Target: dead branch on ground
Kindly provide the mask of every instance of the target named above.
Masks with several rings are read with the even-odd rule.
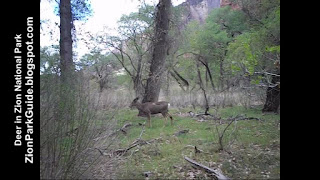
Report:
[[[110,136],[112,136],[118,133],[118,132],[122,132],[125,136],[127,133],[128,127],[132,126],[132,124],[131,123],[127,123],[125,124],[119,129],[112,133]]]
[[[145,130],[145,126],[144,125],[140,134],[139,138],[138,138],[132,143],[131,144],[128,148],[123,149],[119,149],[112,152],[113,156],[114,155],[120,156],[123,155],[131,149],[136,147],[138,146],[147,145],[145,144],[150,144],[163,138],[161,138],[161,137],[153,139],[146,141],[142,139],[141,138],[142,135]]]
[[[226,180],[230,179],[228,178],[218,171],[208,167],[197,162],[187,157],[184,157],[185,160],[193,165],[193,167],[203,170],[208,173],[212,175],[218,179],[219,180]]]

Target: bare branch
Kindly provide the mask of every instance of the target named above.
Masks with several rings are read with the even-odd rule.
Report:
[[[262,74],[269,75],[273,76],[280,77],[280,74],[276,74],[267,72],[254,72],[254,74]]]

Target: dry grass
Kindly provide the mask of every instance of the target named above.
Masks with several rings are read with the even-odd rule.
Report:
[[[109,167],[114,164],[113,159],[105,160],[101,158],[101,154],[96,150],[104,145],[111,144],[116,140],[108,137],[105,133],[112,133],[116,125],[116,120],[112,118],[106,118],[108,113],[100,110],[101,106],[101,99],[93,89],[87,83],[90,81],[81,76],[81,80],[74,84],[72,90],[62,90],[63,86],[60,85],[57,77],[48,75],[50,76],[43,76],[41,80],[40,111],[40,172],[40,177],[44,179],[74,179],[92,177],[96,177],[89,174],[97,170],[97,167],[103,167],[107,175],[108,169],[112,172],[114,171]],[[104,176],[103,174],[93,173],[99,178],[110,178],[110,176]],[[64,93],[62,97],[60,93]],[[94,140],[98,138],[100,140]],[[102,136],[105,138],[100,138]]]

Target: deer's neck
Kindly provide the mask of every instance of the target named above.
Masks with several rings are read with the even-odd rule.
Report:
[[[137,109],[141,110],[142,108],[142,104],[137,102],[136,105]]]
[[[136,106],[139,111],[141,111],[145,112],[145,106],[144,108],[142,103],[137,103]]]

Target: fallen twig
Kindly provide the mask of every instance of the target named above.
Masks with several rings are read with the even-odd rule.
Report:
[[[213,175],[219,180],[227,180],[230,178],[228,178],[221,173],[216,170],[213,169],[199,163],[198,163],[195,161],[187,157],[184,157],[184,159],[190,163],[195,167],[199,169],[204,170],[204,171]]]
[[[104,154],[101,149],[97,148],[94,149],[97,149],[100,153],[101,155],[105,155]]]
[[[143,133],[145,130],[145,126],[143,126],[142,130],[138,139],[141,139],[141,137]]]
[[[118,133],[118,132],[122,132],[125,136],[127,133],[127,128],[133,125],[131,123],[127,123],[122,126],[122,127],[111,134],[109,135],[112,136]]]

